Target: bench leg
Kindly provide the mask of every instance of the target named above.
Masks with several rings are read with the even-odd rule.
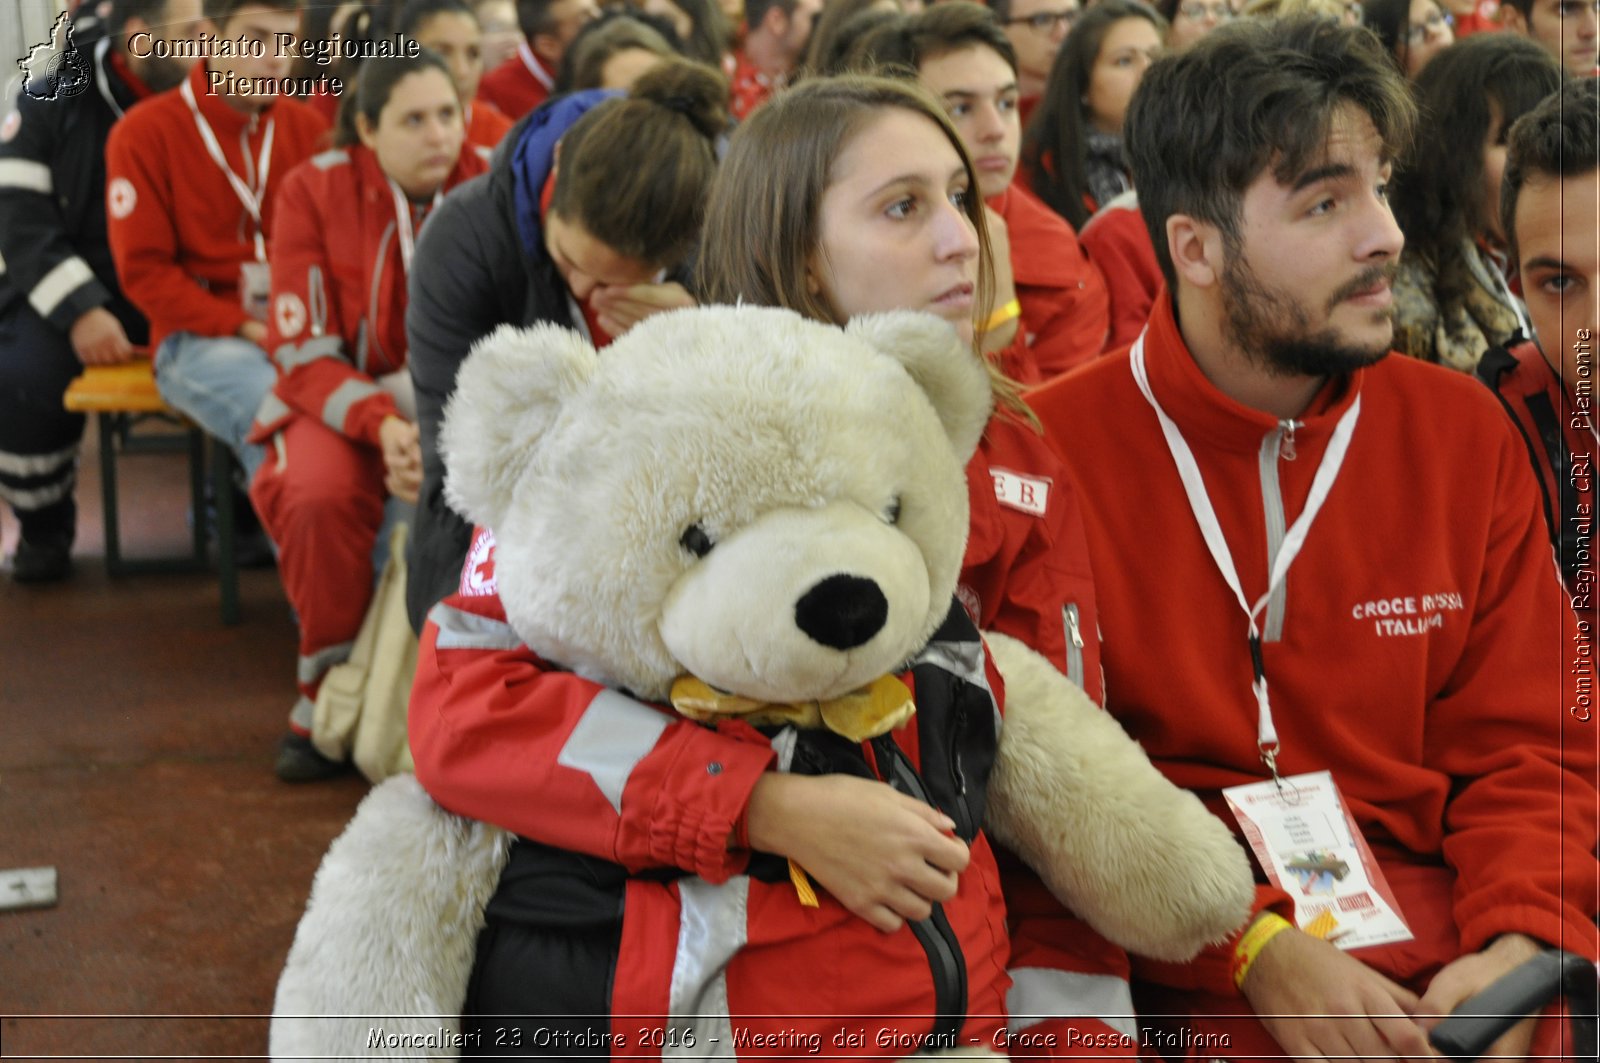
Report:
[[[188,451],[191,504],[191,519],[194,563],[201,568],[207,567],[209,562],[206,499],[206,466],[205,435],[202,429],[191,426],[188,430]]]
[[[117,470],[115,437],[119,429],[122,415],[101,412],[97,415],[106,563],[108,573],[113,576],[122,574],[117,483]]]
[[[213,438],[210,442],[211,450],[217,533],[217,566],[221,595],[221,614],[224,625],[237,625],[241,619],[238,584],[238,571],[235,547],[235,525],[233,507],[233,472],[235,461],[231,450]]]

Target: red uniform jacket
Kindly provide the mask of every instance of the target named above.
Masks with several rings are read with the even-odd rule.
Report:
[[[407,346],[404,323],[407,293],[399,217],[392,188],[370,149],[355,145],[318,154],[288,175],[278,196],[278,225],[272,239],[273,287],[266,347],[280,374],[274,393],[280,402],[263,411],[252,437],[267,438],[295,413],[317,418],[346,437],[379,446],[378,428],[385,417],[398,412],[393,398],[372,380],[405,367]],[[464,148],[444,190],[487,170],[478,153]],[[413,232],[419,231],[429,209],[407,203]]]
[[[1105,277],[1110,307],[1110,325],[1103,349],[1111,351],[1130,345],[1143,328],[1164,282],[1147,227],[1139,210],[1136,193],[1128,192],[1115,198],[1091,218],[1079,236],[1083,249]]]
[[[241,263],[255,260],[255,223],[205,146],[194,117],[178,88],[141,102],[113,127],[107,146],[107,212],[111,249],[124,290],[150,321],[152,350],[170,333],[183,331],[211,337],[232,336],[248,318],[238,292]],[[188,79],[201,115],[209,122],[229,166],[244,183],[254,188],[262,142],[270,125],[274,135],[261,216],[266,235],[271,237],[275,194],[290,170],[313,154],[327,128],[321,117],[294,99],[279,99],[260,116],[247,116],[231,107],[223,97],[207,94],[205,63],[195,65]]]
[[[781,86],[751,64],[742,46],[733,51],[734,66],[730,79],[730,111],[735,119],[742,121]]]
[[[1239,405],[1210,384],[1184,345],[1169,299],[1161,299],[1144,342],[1151,389],[1191,446],[1233,556],[1245,598],[1252,602],[1267,589],[1268,537],[1299,516],[1338,419],[1359,395],[1362,409],[1340,474],[1261,626],[1282,774],[1330,770],[1393,887],[1417,941],[1358,950],[1354,955],[1395,980],[1415,985],[1457,954],[1481,949],[1498,934],[1517,931],[1595,957],[1596,726],[1570,714],[1563,686],[1574,622],[1557,577],[1524,446],[1481,384],[1395,354],[1326,387],[1305,415],[1291,423]],[[1153,411],[1137,388],[1126,355],[1105,358],[1035,393],[1030,399],[1077,478],[1099,598],[1109,708],[1171,779],[1213,803],[1221,787],[1263,780],[1245,617],[1212,560]],[[1232,996],[1225,947],[1159,977]]]
[[[615,1032],[631,1034],[681,995],[680,972],[709,970],[726,984],[712,1009],[769,1039],[738,1046],[740,1056],[791,1055],[783,1034],[830,1038],[842,1028],[869,1029],[865,1040],[829,1046],[828,1055],[883,1055],[879,1033],[909,1037],[928,1030],[935,997],[926,953],[909,927],[891,935],[879,932],[819,889],[820,907],[802,908],[787,877],[759,875],[749,867],[753,854],[728,846],[755,782],[778,756],[768,738],[741,720],[725,721],[713,730],[566,673],[551,672],[509,626],[493,582],[493,535],[479,529],[457,594],[434,607],[422,638],[409,725],[422,780],[446,807],[467,813],[453,795],[501,801],[495,821],[522,823],[533,841],[619,864],[631,872],[677,867],[704,881],[646,876],[628,880],[609,1003]],[[1005,1010],[1007,938],[997,868],[984,835],[977,833],[955,897],[941,907],[964,961],[966,1016],[999,1016]],[[964,617],[972,641],[939,644],[978,670],[959,677],[996,694],[984,697],[986,742],[960,727],[932,742],[953,739],[975,781],[989,770],[981,746],[991,752],[1003,687]],[[921,759],[921,728],[932,725],[922,715],[892,734],[892,743],[933,788],[940,785]],[[1004,1020],[967,1018],[961,1037],[988,1039],[1004,1029]],[[659,1057],[662,1048],[630,1038],[617,1055]],[[841,957],[848,957],[848,978],[833,979]],[[438,794],[441,769],[455,786]]]
[[[1071,226],[1025,189],[1014,184],[987,204],[1004,218],[1009,238],[1014,281],[1021,310],[1020,330],[1026,346],[1009,348],[1001,366],[1008,376],[1026,386],[1042,383],[1102,353],[1109,323],[1108,299],[1105,282],[1096,266],[1086,257]]]
[[[513,122],[535,109],[548,99],[554,84],[553,74],[532,51],[527,42],[523,41],[514,55],[492,71],[485,74],[479,83],[478,100],[487,102]]]
[[[510,129],[514,123],[488,100],[479,99],[468,103],[465,108],[467,149],[484,149],[479,154],[486,157]]]

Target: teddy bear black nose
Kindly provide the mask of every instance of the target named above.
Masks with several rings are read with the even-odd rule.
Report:
[[[833,575],[819,582],[802,596],[796,606],[796,624],[817,643],[836,649],[845,650],[865,644],[883,627],[887,617],[888,603],[878,585],[870,579],[846,575]]]

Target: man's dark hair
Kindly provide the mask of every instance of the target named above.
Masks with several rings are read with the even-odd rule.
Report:
[[[744,0],[744,7],[747,30],[754,30],[765,17],[768,11],[775,7],[782,11],[787,15],[792,15],[798,0]]]
[[[554,81],[554,94],[600,87],[604,66],[616,53],[631,49],[648,51],[664,57],[683,55],[682,44],[673,25],[667,19],[631,9],[611,9],[585,24],[566,48]]]
[[[407,0],[397,8],[393,17],[392,31],[409,37],[414,36],[420,25],[440,14],[455,14],[464,15],[476,23],[478,19],[475,9],[463,0]]]
[[[516,11],[519,28],[528,41],[538,35],[551,33],[555,29],[556,23],[551,11],[555,0],[516,0]]]
[[[204,16],[220,27],[240,9],[249,6],[258,6],[281,12],[298,11],[303,8],[305,0],[204,0],[203,7]]]
[[[1242,193],[1265,170],[1287,185],[1320,161],[1340,109],[1353,104],[1370,118],[1391,159],[1409,143],[1417,113],[1405,82],[1369,31],[1315,16],[1284,19],[1242,20],[1219,27],[1181,55],[1161,59],[1147,71],[1131,103],[1125,125],[1125,142],[1143,215],[1168,286],[1176,290],[1176,277],[1168,246],[1166,221],[1180,213],[1217,226],[1228,240],[1238,242]]]
[[[971,47],[987,47],[1001,56],[1015,74],[1017,67],[1015,49],[990,10],[982,5],[961,0],[950,0],[932,6],[915,15],[907,16],[874,29],[847,52],[847,66],[856,70],[875,68],[882,72],[915,78],[923,63],[943,55]]]
[[[1421,71],[1413,86],[1421,120],[1415,140],[1401,156],[1390,191],[1395,217],[1406,237],[1406,256],[1436,266],[1456,255],[1463,242],[1477,236],[1498,205],[1485,201],[1483,144],[1504,143],[1510,126],[1561,85],[1562,73],[1556,61],[1535,42],[1513,33],[1475,34],[1440,51]]]
[[[1522,15],[1525,25],[1531,25],[1531,13],[1535,0],[1502,0],[1502,6],[1507,6],[1516,10]]]
[[[1600,169],[1600,128],[1596,128],[1600,110],[1600,78],[1568,79],[1553,93],[1512,125],[1508,137],[1508,153],[1501,186],[1500,215],[1513,266],[1519,261],[1515,225],[1516,206],[1522,187],[1531,179],[1568,179]]]
[[[138,18],[148,26],[154,27],[164,21],[168,0],[115,0],[105,18],[105,25],[109,33],[115,35],[123,32],[129,18]]]
[[[986,4],[994,13],[997,21],[1003,25],[1011,16],[1011,0],[986,0]]]

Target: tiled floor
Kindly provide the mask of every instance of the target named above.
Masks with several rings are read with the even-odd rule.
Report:
[[[359,777],[299,787],[279,783],[271,773],[272,754],[293,697],[294,628],[276,574],[272,570],[242,573],[243,623],[229,629],[219,621],[217,582],[205,574],[106,578],[96,468],[91,437],[82,471],[76,577],[63,586],[19,587],[0,574],[0,869],[53,865],[58,871],[59,902],[52,908],[0,913],[0,1054],[7,1058],[250,1058],[266,1054],[266,1020],[278,975],[320,856],[366,791]],[[131,456],[122,472],[124,551],[132,556],[183,552],[187,545],[187,480],[182,455]],[[0,554],[13,550],[16,527],[7,511],[0,518]]]

